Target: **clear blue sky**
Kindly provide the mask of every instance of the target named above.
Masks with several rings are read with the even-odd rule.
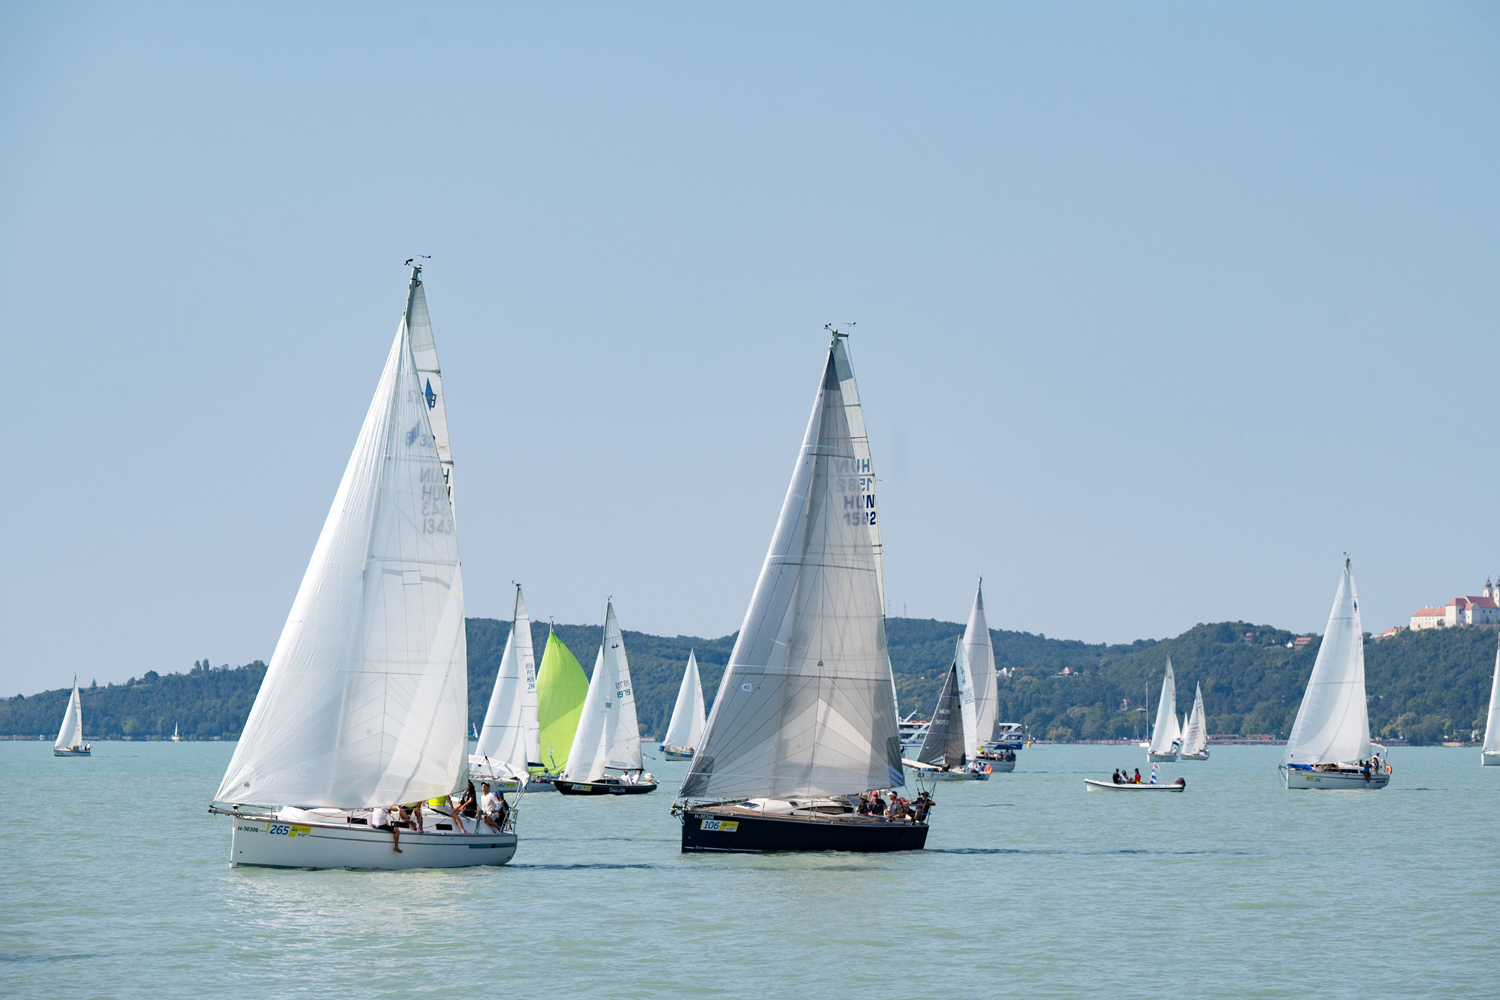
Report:
[[[1500,7],[1484,3],[1107,4],[1015,5],[10,5],[0,12],[0,267],[9,306],[5,371],[15,404],[4,441],[7,556],[0,592],[0,692],[106,679],[270,656],[357,432],[404,302],[404,258],[423,252],[452,428],[469,614],[508,615],[510,580],[522,580],[536,617],[597,623],[611,594],[626,629],[718,636],[738,628],[768,542],[819,376],[826,321],[857,321],[852,347],[880,474],[892,612],[962,621],[983,570],[993,626],[1096,641],[1171,636],[1201,621],[1236,619],[1321,631],[1346,549],[1353,552],[1367,629],[1402,622],[1416,606],[1477,591],[1500,564],[1495,537],[1500,218]]]

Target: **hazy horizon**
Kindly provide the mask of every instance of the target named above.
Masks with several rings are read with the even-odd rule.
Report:
[[[92,4],[0,10],[1,266],[16,328],[6,368],[24,403],[2,447],[16,482],[0,503],[13,527],[0,658],[0,692],[54,689],[75,671],[100,681],[270,657],[364,415],[405,299],[405,259],[421,252],[447,399],[468,616],[508,618],[513,580],[520,580],[534,619],[593,620],[612,594],[623,627],[653,634],[725,636],[741,625],[817,387],[829,322],[847,324],[880,486],[890,614],[963,622],[982,572],[991,627],[1094,642],[1172,637],[1200,622],[1240,620],[1321,633],[1346,551],[1352,552],[1366,631],[1402,624],[1419,607],[1478,592],[1500,564],[1481,517],[1500,489],[1486,436],[1494,424],[1500,153],[1500,10],[1481,4],[1055,6],[254,7]]]

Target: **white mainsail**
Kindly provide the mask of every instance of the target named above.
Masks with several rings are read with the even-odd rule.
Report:
[[[694,650],[690,650],[690,654],[667,730],[661,742],[666,746],[682,748],[697,748],[706,723],[704,697]]]
[[[679,794],[685,798],[810,797],[854,793],[904,784],[892,677],[886,644],[878,564],[870,533],[872,523],[859,505],[859,474],[867,469],[856,456],[839,375],[840,342],[836,338],[829,352],[804,439],[770,547],[697,752]]]
[[[456,792],[467,769],[467,674],[462,582],[447,471],[434,432],[433,413],[441,413],[427,392],[412,350],[413,318],[404,315],[357,441],[261,687],[216,798],[216,802],[355,808],[409,802]],[[415,268],[408,305],[422,301]]]
[[[1201,691],[1201,684],[1196,684],[1195,689],[1195,698],[1193,707],[1187,723],[1183,731],[1182,753],[1192,755],[1200,754],[1208,746],[1206,718]]]
[[[1170,657],[1166,661],[1165,674],[1158,707],[1156,722],[1153,729],[1149,752],[1153,754],[1169,754],[1173,752],[1173,744],[1180,742],[1181,734],[1178,717],[1175,708],[1175,682]]]
[[[1357,596],[1350,560],[1347,555],[1327,626],[1283,756],[1283,764],[1349,763],[1369,759],[1371,748],[1365,688],[1363,642]]]
[[[442,385],[442,378],[419,266],[413,268],[409,287],[407,307],[402,321],[407,329],[421,393],[428,406],[431,427],[450,501],[453,497],[452,469],[453,465]]]
[[[517,660],[524,682],[521,691],[521,715],[526,741],[526,763],[540,766],[537,682],[537,673],[529,614],[524,601],[521,586],[517,584],[511,636],[514,640]]]
[[[82,745],[81,698],[76,676],[73,687],[54,746],[55,749],[76,749]]]
[[[1492,685],[1483,746],[1481,754],[1491,754],[1500,753],[1500,648],[1497,648],[1496,664],[1492,678]]]
[[[607,606],[603,637],[573,743],[563,773],[564,778],[571,781],[595,781],[604,776],[606,769],[637,771],[643,770],[639,728],[629,669],[622,635],[611,602]]]
[[[960,711],[964,743],[966,754],[973,757],[980,745],[976,715],[976,697],[965,643],[960,636],[955,643],[954,665],[957,673],[957,688],[956,693]]]
[[[981,746],[994,738],[994,730],[998,715],[998,697],[993,640],[988,628],[983,604],[982,580],[978,586],[963,640],[975,699],[975,717],[977,746]]]

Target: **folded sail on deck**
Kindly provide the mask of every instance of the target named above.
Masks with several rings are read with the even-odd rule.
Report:
[[[815,796],[853,793],[904,784],[878,569],[860,478],[864,470],[856,457],[836,360],[841,350],[837,338],[829,353],[804,440],[773,538],[704,734],[679,795],[685,798]]]
[[[444,464],[434,432],[434,406],[413,355],[408,322],[404,316],[352,454],[260,690],[215,800],[224,802],[353,808],[413,801],[453,793],[466,770],[467,686],[463,595],[455,526]]]
[[[1363,642],[1357,596],[1350,561],[1347,556],[1327,625],[1283,758],[1283,763],[1298,764],[1345,763],[1368,759],[1371,751],[1364,673]]]

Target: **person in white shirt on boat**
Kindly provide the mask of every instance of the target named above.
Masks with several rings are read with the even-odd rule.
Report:
[[[399,846],[399,827],[391,821],[388,807],[376,807],[372,810],[369,822],[369,829],[392,832],[394,840],[393,850],[397,853],[404,853]]]
[[[492,791],[489,782],[481,782],[481,791],[480,809],[483,819],[497,832],[502,832],[509,807],[502,794],[498,796]]]

